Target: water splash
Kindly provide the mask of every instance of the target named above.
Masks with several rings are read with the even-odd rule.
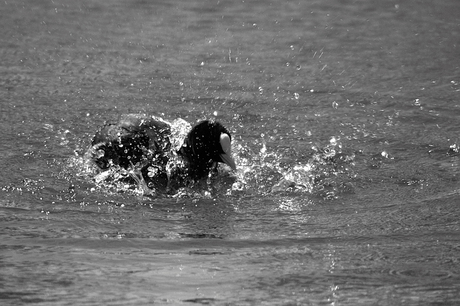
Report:
[[[92,154],[98,154],[88,149],[83,155],[76,154],[67,161],[67,169],[71,169],[80,178],[94,183],[93,191],[99,191],[121,193],[130,193],[138,196],[184,198],[208,198],[217,196],[260,195],[285,193],[306,194],[317,196],[327,199],[337,198],[340,193],[352,191],[353,187],[350,182],[353,175],[354,154],[343,153],[340,138],[331,136],[329,143],[324,146],[318,145],[311,148],[311,156],[307,159],[296,152],[293,148],[294,156],[285,157],[278,148],[267,145],[264,135],[249,144],[237,139],[233,140],[233,154],[239,169],[234,172],[225,165],[219,165],[219,171],[198,182],[179,180],[174,176],[183,165],[183,161],[177,153],[191,127],[189,123],[182,119],[177,119],[171,122],[171,149],[168,155],[169,160],[166,167],[167,175],[164,188],[157,186],[154,182],[145,180],[143,174],[153,178],[159,170],[152,166],[147,167],[146,173],[141,172],[145,164],[139,163],[126,169],[113,165],[107,170],[101,170],[92,161]],[[177,180],[173,187],[169,184]]]
[[[280,156],[275,152],[268,152],[266,144],[262,138],[262,144],[260,149],[257,153],[250,149],[250,147],[240,143],[235,143],[234,147],[236,161],[238,168],[236,175],[237,180],[232,186],[232,192],[269,192],[275,182],[280,179],[281,175],[279,165]]]
[[[236,143],[237,161],[240,169],[236,175],[237,181],[232,185],[231,193],[257,193],[261,194],[274,193],[305,193],[319,196],[328,199],[337,198],[340,193],[353,191],[350,179],[353,175],[354,154],[349,155],[342,152],[342,146],[339,138],[332,137],[328,145],[312,147],[312,156],[305,162],[291,161],[289,165],[285,165],[286,158],[280,153],[275,150],[269,151],[265,142],[262,137],[259,151],[255,152],[240,143]]]
[[[188,133],[191,129],[192,127],[190,123],[181,118],[180,118],[173,120],[171,124],[171,136],[170,140],[173,151],[178,151],[182,145]]]

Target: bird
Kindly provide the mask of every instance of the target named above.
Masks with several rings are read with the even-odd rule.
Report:
[[[206,176],[210,171],[216,167],[218,162],[227,164],[231,169],[236,170],[236,164],[231,153],[231,136],[227,129],[219,122],[215,121],[204,120],[195,125],[188,134],[182,146],[179,151],[179,155],[183,157],[188,166],[189,175],[194,178],[201,178]]]
[[[233,170],[237,169],[235,160],[232,155],[232,137],[230,133],[220,122],[213,120],[203,120],[196,123],[187,134],[179,146],[174,145],[177,141],[172,132],[172,125],[160,117],[142,114],[127,114],[121,116],[116,123],[106,123],[94,136],[91,143],[91,158],[100,170],[107,170],[113,168],[132,170],[138,169],[136,173],[130,177],[139,183],[144,181],[147,186],[154,188],[166,188],[172,185],[179,185],[186,181],[196,181],[206,177],[217,170],[218,163],[225,163]]]

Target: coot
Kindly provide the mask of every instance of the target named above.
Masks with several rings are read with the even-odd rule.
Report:
[[[117,167],[128,170],[139,170],[141,178],[132,177],[137,180],[142,178],[150,186],[168,186],[171,179],[180,181],[189,180],[199,180],[217,169],[217,163],[225,163],[236,171],[236,165],[231,153],[231,134],[221,123],[211,120],[200,121],[189,131],[178,151],[172,144],[176,140],[172,134],[172,127],[170,123],[158,117],[137,114],[121,115],[118,122],[105,124],[93,137],[91,152],[92,159],[99,168],[104,170]]]

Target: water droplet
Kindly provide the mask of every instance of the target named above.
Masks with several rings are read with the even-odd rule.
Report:
[[[104,157],[105,153],[105,151],[101,149],[102,150],[97,150],[95,156],[96,160],[97,159]]]
[[[330,142],[330,144],[334,146],[337,145],[337,141],[336,137],[332,136],[334,137],[331,137]]]
[[[338,103],[335,101],[332,102],[332,107],[335,109],[339,108],[338,107]]]
[[[148,172],[148,174],[147,175],[152,178],[153,177],[157,174],[158,170],[154,167],[151,167],[151,166],[147,168]]]
[[[297,101],[299,99],[300,95],[298,93],[294,93],[294,97]]]
[[[264,155],[266,153],[267,149],[265,145],[265,142],[260,150],[260,155]]]

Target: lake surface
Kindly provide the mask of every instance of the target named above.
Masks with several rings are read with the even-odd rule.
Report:
[[[358,1],[332,0],[310,1],[133,1],[9,0],[0,2],[0,168],[0,305],[458,305],[460,301],[460,1]],[[134,186],[106,186],[95,181],[84,155],[97,128],[125,113],[155,114],[171,121],[181,117],[191,123],[204,118],[216,118],[232,132],[237,173],[225,168],[206,186],[170,195],[146,195]]]

